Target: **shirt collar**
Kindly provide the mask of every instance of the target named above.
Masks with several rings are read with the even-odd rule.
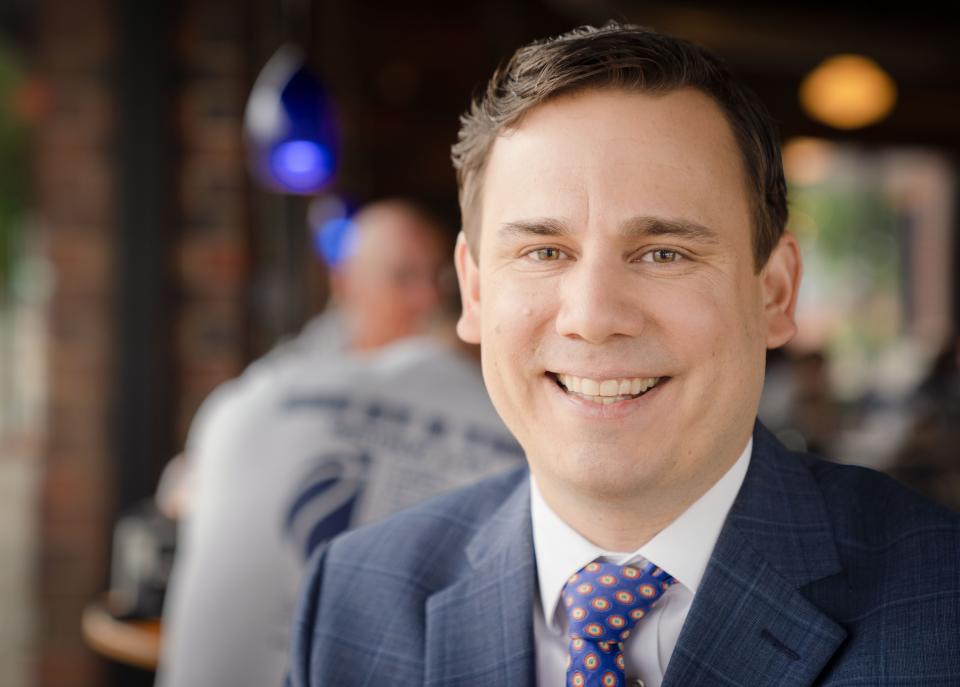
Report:
[[[741,487],[749,465],[753,442],[752,437],[736,462],[711,488],[651,540],[634,552],[628,554],[607,551],[593,544],[564,522],[545,502],[531,474],[531,516],[541,602],[546,624],[556,632],[555,615],[563,587],[569,577],[591,561],[601,556],[620,564],[652,562],[669,573],[693,594],[697,591],[727,515]]]

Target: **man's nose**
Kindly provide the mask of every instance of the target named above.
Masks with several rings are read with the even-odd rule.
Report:
[[[558,295],[560,301],[556,319],[556,327],[559,334],[566,337],[577,338],[592,343],[601,343],[619,336],[637,336],[644,326],[643,314],[635,296],[630,290],[634,286],[622,264],[602,260],[582,258],[563,275]]]

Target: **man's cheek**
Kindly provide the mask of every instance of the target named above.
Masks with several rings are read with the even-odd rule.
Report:
[[[486,310],[492,320],[489,324],[498,333],[503,331],[505,327],[524,329],[549,317],[552,310],[552,300],[549,295],[555,291],[555,287],[547,286],[545,282],[529,283],[520,281],[498,285],[495,289],[488,289],[485,293]]]

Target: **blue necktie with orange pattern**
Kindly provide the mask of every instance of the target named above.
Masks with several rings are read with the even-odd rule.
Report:
[[[626,685],[623,647],[635,624],[644,617],[675,580],[669,574],[649,562],[643,569],[628,565],[619,565],[598,560],[590,563],[571,577],[565,585],[562,594],[568,617],[570,640],[566,687],[613,687]]]

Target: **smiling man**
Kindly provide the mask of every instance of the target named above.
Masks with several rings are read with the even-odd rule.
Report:
[[[796,241],[783,231],[788,211],[775,130],[761,105],[715,58],[693,45],[637,27],[613,24],[584,29],[524,47],[498,72],[464,118],[454,155],[465,227],[455,251],[464,305],[460,337],[482,345],[484,378],[494,405],[525,451],[529,469],[450,495],[335,541],[314,559],[295,623],[290,678],[293,685],[394,683],[408,685],[741,685],[958,684],[960,675],[960,529],[959,520],[875,473],[789,453],[756,422],[766,349],[784,344],[795,334],[793,315],[801,268]]]

